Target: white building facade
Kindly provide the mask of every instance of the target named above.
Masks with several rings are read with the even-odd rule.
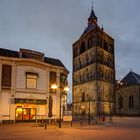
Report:
[[[67,79],[68,71],[65,67],[60,60],[51,58],[45,57],[43,53],[41,53],[34,51],[24,49],[20,49],[20,52],[8,50],[0,48],[0,123],[14,122],[36,121],[44,119],[44,120],[49,119],[54,119],[59,118],[60,108],[62,105],[61,111],[66,110],[67,93],[63,91],[64,86],[67,86]],[[56,90],[51,89],[51,84],[56,84],[59,88]],[[60,98],[62,103],[60,107],[60,105]]]

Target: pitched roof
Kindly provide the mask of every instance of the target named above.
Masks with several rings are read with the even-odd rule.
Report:
[[[0,48],[0,56],[11,57],[20,58],[19,53],[20,52],[6,49]],[[44,57],[44,63],[47,63],[52,65],[59,66],[64,68],[68,71],[61,61],[58,59],[51,58],[47,57]],[[28,59],[27,57],[26,59]]]
[[[89,24],[82,34],[81,37],[85,35],[87,33],[95,29],[96,28],[100,29],[100,27],[96,24]]]
[[[88,19],[88,26],[87,27],[82,34],[81,37],[85,35],[87,33],[95,29],[96,28],[100,29],[100,28],[97,23],[97,18],[94,12],[93,7],[92,5],[92,9],[90,15]]]
[[[129,85],[135,85],[140,84],[140,75],[137,74],[131,71],[121,80],[121,82],[126,84]]]
[[[66,69],[66,68],[63,64],[59,59],[50,58],[48,57],[44,57],[44,62],[54,65],[58,66],[63,67]]]
[[[97,18],[94,12],[93,8],[93,6],[89,17],[88,20],[95,20],[93,19],[97,20]]]
[[[11,50],[0,48],[0,56],[13,57],[19,57],[19,52]]]

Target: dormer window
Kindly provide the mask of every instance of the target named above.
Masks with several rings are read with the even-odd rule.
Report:
[[[39,52],[25,49],[20,49],[20,57],[23,58],[27,58],[36,60],[40,61],[44,61],[44,54]]]

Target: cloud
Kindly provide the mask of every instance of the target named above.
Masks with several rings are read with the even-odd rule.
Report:
[[[84,30],[87,25],[87,19],[89,16],[91,9],[91,0],[40,0],[0,0],[0,47],[3,47],[9,49],[19,50],[19,48],[27,48],[32,49],[38,51],[44,52],[46,56],[57,58],[61,60],[64,64],[70,71],[72,74],[72,45],[80,36]],[[95,13],[99,20],[99,25],[103,25],[106,32],[112,36],[115,40],[116,69],[116,78],[120,78],[129,72],[130,68],[133,68],[135,72],[140,73],[139,66],[140,38],[140,17],[139,19],[140,7],[139,9],[140,1],[138,0],[95,0],[93,5]],[[69,82],[72,86],[71,76],[73,75],[69,75]]]

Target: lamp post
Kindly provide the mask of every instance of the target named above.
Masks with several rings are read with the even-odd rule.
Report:
[[[101,97],[99,97],[101,96],[97,97],[97,102],[96,100],[97,104],[97,115],[99,118],[99,122],[100,120],[100,114],[101,116],[100,111],[100,105]]]
[[[59,128],[61,128],[61,102],[62,94],[60,90],[60,97],[59,95],[60,99],[59,97],[60,102],[59,111]],[[53,89],[58,89],[58,86],[55,84],[54,84],[50,87]],[[69,90],[69,87],[64,87],[63,91],[64,90],[66,92],[70,91]]]
[[[88,118],[89,116],[88,121],[89,126],[91,123],[91,117],[90,112],[91,114],[90,109],[90,104],[91,98],[89,98],[89,114]]]
[[[116,91],[117,89],[116,94],[117,94],[116,98],[117,96],[116,100],[117,104],[117,109],[116,107],[117,111],[117,114],[121,117],[122,101],[120,89],[122,87],[125,85],[127,85],[127,83],[124,84],[122,81],[117,81],[116,86]]]
[[[60,91],[60,101],[59,114],[59,128],[61,128],[61,96],[62,96]]]

